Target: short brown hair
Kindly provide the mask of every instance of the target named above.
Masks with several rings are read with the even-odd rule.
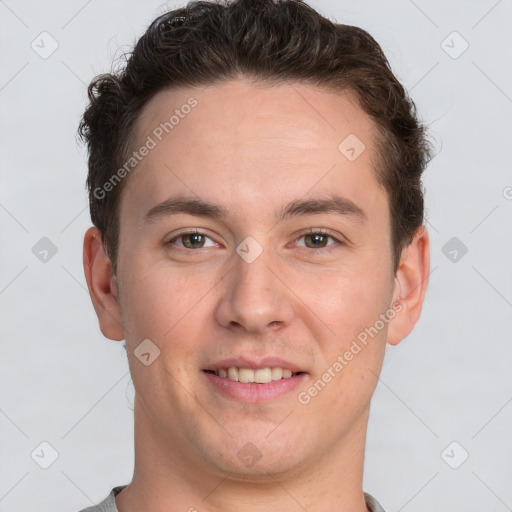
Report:
[[[336,92],[347,91],[354,93],[362,109],[373,119],[378,131],[377,146],[379,157],[375,163],[376,178],[388,193],[392,233],[393,267],[397,271],[402,249],[410,244],[417,229],[423,224],[424,202],[421,175],[431,157],[430,147],[424,126],[419,122],[414,103],[393,73],[379,44],[365,31],[357,27],[335,23],[325,18],[301,0],[226,0],[217,2],[193,1],[184,7],[163,14],[152,22],[127,59],[126,65],[119,71],[95,77],[88,88],[89,103],[80,122],[79,135],[88,145],[88,186],[91,220],[100,231],[115,274],[117,267],[119,236],[119,204],[125,178],[107,194],[100,198],[97,192],[128,159],[137,120],[143,108],[154,95],[162,90],[186,86],[201,86],[244,77],[267,83],[301,82],[319,86]]]

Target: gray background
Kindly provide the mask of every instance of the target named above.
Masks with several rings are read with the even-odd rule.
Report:
[[[409,90],[437,143],[438,154],[425,175],[428,223],[431,237],[432,274],[421,320],[412,334],[397,347],[390,347],[371,408],[363,488],[379,499],[387,511],[506,511],[512,508],[512,350],[510,340],[512,297],[512,178],[510,153],[512,134],[511,0],[448,1],[404,0],[382,1],[316,1],[310,4],[336,21],[362,26],[380,42],[398,77]],[[123,344],[103,338],[87,292],[82,265],[83,234],[90,225],[85,188],[86,152],[76,144],[75,131],[86,101],[86,86],[95,74],[109,70],[112,59],[127,51],[161,9],[185,3],[82,0],[47,2],[0,0],[0,143],[1,184],[0,201],[1,254],[0,275],[1,338],[0,379],[0,511],[71,511],[99,502],[113,486],[129,483],[133,468],[132,390]],[[52,49],[53,39],[59,46],[47,59],[39,55]],[[45,253],[46,236],[58,251]],[[46,469],[40,467],[51,463],[54,449],[59,457]]]

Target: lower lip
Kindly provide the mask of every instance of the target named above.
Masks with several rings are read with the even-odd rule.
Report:
[[[239,400],[250,403],[258,403],[272,400],[284,395],[297,387],[307,378],[308,374],[304,373],[287,378],[262,384],[258,383],[243,383],[219,376],[204,371],[202,372],[213,386],[219,391],[226,395]]]

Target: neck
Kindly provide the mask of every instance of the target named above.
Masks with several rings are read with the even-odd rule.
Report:
[[[271,510],[290,512],[302,509],[311,512],[368,512],[365,502],[362,487],[363,467],[368,411],[357,420],[343,438],[326,452],[294,468],[284,471],[247,476],[224,472],[190,456],[182,442],[164,435],[155,429],[141,407],[135,406],[135,466],[133,480],[115,499],[119,512],[134,512],[138,510],[150,510],[155,512],[187,511],[192,512],[264,512]]]

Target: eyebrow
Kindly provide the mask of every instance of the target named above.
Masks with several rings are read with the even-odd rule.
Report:
[[[360,221],[368,220],[366,213],[352,201],[347,198],[332,194],[329,198],[315,198],[304,200],[294,200],[283,207],[275,216],[281,221],[292,217],[326,213],[332,213],[346,217],[351,217]],[[178,195],[171,197],[151,208],[144,216],[144,222],[149,223],[172,215],[181,214],[209,217],[219,221],[230,217],[229,211],[225,207],[196,198]]]

